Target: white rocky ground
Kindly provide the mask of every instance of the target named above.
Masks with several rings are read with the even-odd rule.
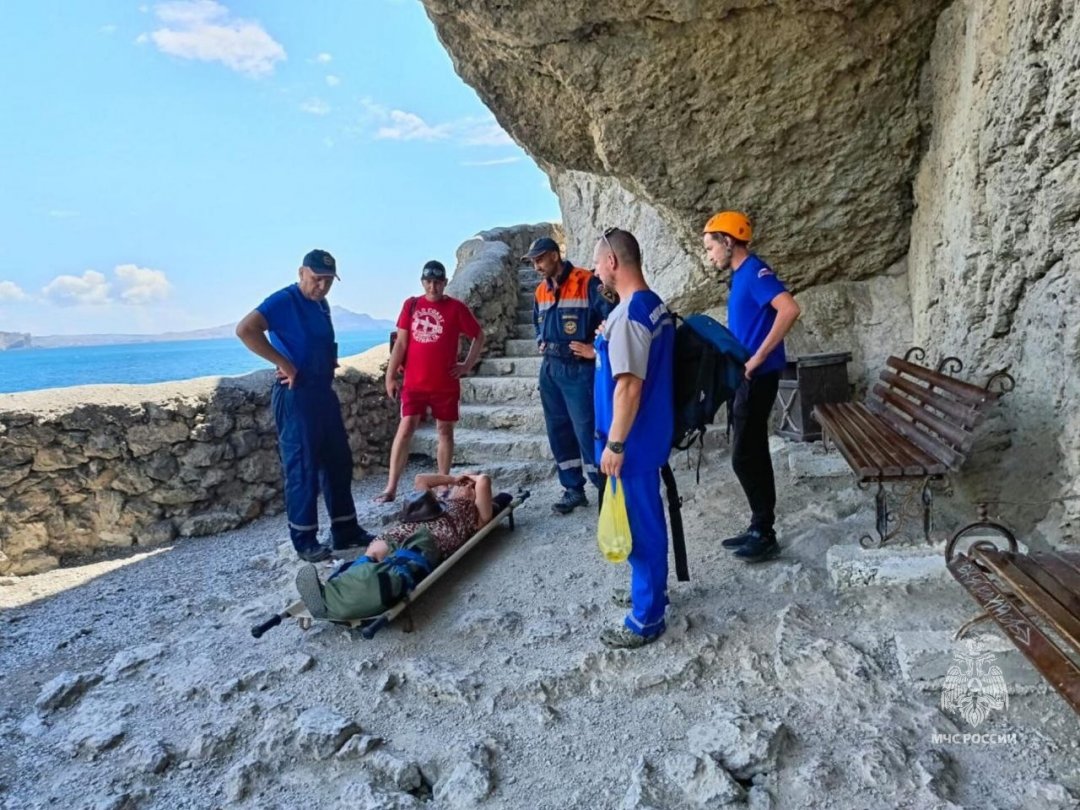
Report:
[[[940,711],[938,683],[952,660],[943,636],[973,612],[974,603],[938,566],[857,563],[828,549],[850,546],[870,518],[868,498],[807,447],[777,442],[774,455],[781,487],[782,558],[750,568],[720,549],[718,539],[743,527],[743,503],[722,448],[707,453],[700,486],[680,463],[693,581],[671,586],[670,630],[660,641],[639,651],[605,651],[596,636],[622,613],[608,601],[612,588],[625,584],[627,568],[604,563],[594,546],[594,509],[559,519],[548,510],[559,491],[550,480],[535,482],[515,532],[496,532],[412,607],[412,633],[399,622],[368,641],[328,623],[303,632],[291,621],[255,642],[248,628],[290,600],[295,569],[280,516],[213,538],[187,540],[165,550],[4,581],[0,591],[0,802],[5,808],[48,807],[144,808],[292,807],[688,808],[734,806],[785,808],[1076,807],[1080,788],[1078,718],[1003,644],[999,656],[1011,681],[1010,704],[976,729]],[[932,733],[1015,733],[1015,741],[994,745],[934,744]],[[372,526],[391,510],[369,505],[383,481],[369,477],[354,488]],[[523,470],[510,465],[498,473],[504,482]]]

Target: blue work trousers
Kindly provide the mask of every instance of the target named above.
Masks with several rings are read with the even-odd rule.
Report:
[[[585,473],[593,484],[599,486],[594,456],[594,421],[593,388],[595,366],[592,362],[568,358],[545,356],[542,362],[539,378],[539,386],[549,444],[558,467],[558,478],[564,488],[583,491],[586,483]]]
[[[336,544],[345,545],[360,532],[351,490],[353,465],[352,457],[337,395],[329,385],[292,388],[278,384],[273,387],[271,400],[279,441],[279,451],[285,479],[284,487],[286,510],[292,543],[298,551],[310,550],[318,545],[317,499],[321,489],[331,522],[331,534]]]
[[[619,477],[614,484],[623,487],[632,540],[631,551],[628,560],[631,567],[631,581],[630,590],[632,607],[624,622],[626,627],[638,635],[653,636],[665,631],[665,613],[668,603],[667,590],[668,568],[668,532],[660,490],[660,474],[658,468],[647,472]]]

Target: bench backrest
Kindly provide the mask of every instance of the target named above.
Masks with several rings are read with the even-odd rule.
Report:
[[[899,433],[921,449],[953,470],[958,469],[963,462],[975,439],[974,428],[982,421],[989,406],[997,400],[999,394],[894,356],[886,360],[886,367],[867,399],[867,406]]]

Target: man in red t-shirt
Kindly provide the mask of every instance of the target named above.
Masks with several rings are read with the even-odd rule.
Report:
[[[478,362],[484,343],[483,329],[467,305],[446,295],[447,274],[443,264],[435,260],[425,263],[421,278],[425,295],[406,300],[397,321],[397,332],[385,379],[387,396],[401,401],[401,419],[391,449],[389,479],[386,488],[375,500],[383,503],[395,500],[397,484],[406,464],[412,435],[429,408],[436,421],[438,434],[437,463],[440,475],[448,475],[454,450],[454,426],[459,417],[460,378],[470,372]],[[462,334],[472,340],[466,359],[458,363],[459,342]],[[404,381],[399,381],[398,372],[405,363]]]

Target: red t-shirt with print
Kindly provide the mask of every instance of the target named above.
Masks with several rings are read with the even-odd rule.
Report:
[[[451,376],[450,371],[457,362],[459,342],[462,335],[475,340],[482,330],[479,323],[467,305],[456,299],[447,296],[436,302],[429,301],[425,296],[405,301],[397,322],[397,328],[409,330],[409,338],[406,357],[404,385],[413,391],[447,392],[460,390],[459,380]]]

